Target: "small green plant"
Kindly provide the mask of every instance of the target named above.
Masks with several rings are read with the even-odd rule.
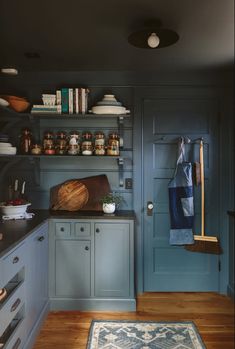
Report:
[[[116,207],[120,206],[120,204],[124,202],[124,198],[119,194],[117,193],[111,192],[109,193],[103,197],[101,199],[101,203],[104,204],[110,204],[115,203]]]

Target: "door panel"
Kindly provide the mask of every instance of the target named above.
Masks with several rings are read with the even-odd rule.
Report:
[[[91,245],[90,241],[70,240],[56,240],[55,251],[55,269],[55,280],[56,296],[63,297],[63,296],[70,297],[89,297],[91,293],[91,268],[91,255],[90,251]]]
[[[144,291],[218,291],[218,256],[202,253],[195,253],[185,250],[183,246],[169,246],[169,239],[170,223],[168,193],[168,183],[174,174],[177,157],[178,140],[180,136],[188,137],[191,141],[186,147],[186,157],[188,161],[199,161],[199,145],[195,139],[203,137],[204,143],[206,215],[205,214],[206,225],[205,230],[207,235],[219,235],[218,228],[218,157],[217,112],[212,101],[204,99],[153,99],[143,99],[143,129],[144,201],[145,208],[144,217]],[[194,232],[200,235],[200,187],[195,187],[194,195],[195,209],[195,217]],[[147,201],[152,201],[154,205],[153,216],[146,216]]]
[[[95,226],[95,296],[100,297],[130,297],[130,228],[129,224],[121,223],[96,223]]]

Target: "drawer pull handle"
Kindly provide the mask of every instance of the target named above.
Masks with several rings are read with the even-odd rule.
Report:
[[[81,227],[80,230],[82,232],[84,232],[84,227]]]
[[[61,227],[60,230],[62,232],[64,232],[64,227]]]
[[[16,256],[16,258],[15,256],[12,262],[14,264],[15,264],[19,262],[19,257]]]
[[[96,233],[99,233],[100,231],[100,229],[98,227],[96,230]]]
[[[87,247],[86,245],[85,250],[88,251],[89,249],[88,245]]]
[[[45,239],[44,236],[40,236],[38,239],[39,242],[40,240],[40,242],[44,240]]]
[[[11,312],[14,312],[20,304],[21,303],[21,299],[19,297],[12,306],[11,308]]]
[[[18,338],[15,343],[12,347],[12,349],[17,349],[21,343],[21,339],[19,338]]]

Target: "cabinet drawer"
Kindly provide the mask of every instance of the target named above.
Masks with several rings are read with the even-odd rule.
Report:
[[[20,308],[21,308],[25,301],[25,294],[24,283],[23,283],[17,287],[12,293],[8,299],[6,299],[6,303],[0,309],[0,335],[3,335],[2,334],[18,312]]]
[[[71,224],[66,222],[59,222],[61,223],[56,223],[55,226],[55,232],[57,237],[70,237],[71,235]]]
[[[91,232],[91,228],[90,223],[82,222],[78,222],[80,223],[75,223],[75,230],[74,232],[75,236],[81,237],[85,236],[87,236],[85,237],[90,236]]]
[[[1,263],[1,283],[0,287],[4,287],[25,265],[26,255],[27,253],[26,248],[26,244],[24,243],[17,248],[7,256],[2,259],[0,263]]]
[[[21,319],[17,324],[15,328],[9,338],[5,344],[4,349],[21,349],[24,347],[25,337],[25,319]]]

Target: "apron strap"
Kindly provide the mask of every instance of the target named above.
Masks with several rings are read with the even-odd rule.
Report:
[[[180,137],[178,143],[178,157],[176,165],[185,161],[185,147],[184,138],[182,137]]]
[[[184,138],[182,137],[180,137],[178,141],[178,156],[176,164],[176,167],[174,173],[174,177],[176,177],[178,164],[184,162],[185,160],[185,147]]]

